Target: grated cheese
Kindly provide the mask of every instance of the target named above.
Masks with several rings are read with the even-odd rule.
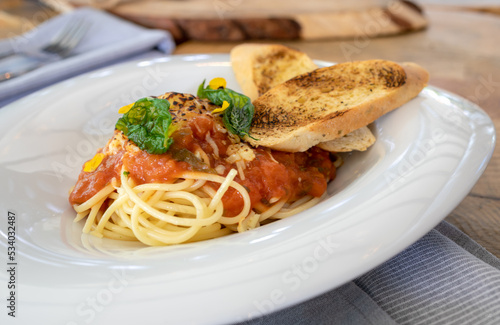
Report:
[[[220,175],[223,175],[226,168],[224,167],[226,166],[220,165],[219,165],[215,167],[215,171]]]
[[[236,164],[239,175],[241,179],[241,180],[245,180],[245,173],[244,175],[245,164],[244,162],[240,160],[241,161],[237,161]]]
[[[248,162],[254,160],[255,158],[255,154],[253,150],[247,144],[243,143],[236,143],[238,144],[234,144],[230,145],[227,149],[227,153],[228,157],[226,159],[227,162],[232,164],[238,161],[243,160]]]
[[[208,144],[212,147],[213,151],[213,153],[218,159],[219,157],[219,149],[217,145],[213,139],[211,138],[210,133],[207,133],[205,140],[206,140]]]

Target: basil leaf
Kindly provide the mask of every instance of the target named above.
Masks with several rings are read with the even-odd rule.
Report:
[[[254,107],[249,97],[227,88],[211,89],[210,86],[205,87],[205,79],[201,85],[199,86],[197,94],[198,97],[207,99],[216,105],[221,106],[225,100],[229,103],[229,107],[223,112],[223,122],[226,128],[232,133],[241,137],[249,135],[250,126],[254,115]]]
[[[166,152],[174,140],[169,137],[169,129],[172,124],[172,117],[169,111],[170,104],[167,100],[155,98],[146,97],[135,102],[131,109],[118,120],[115,126],[116,129],[121,131],[142,150],[152,154],[161,154]]]

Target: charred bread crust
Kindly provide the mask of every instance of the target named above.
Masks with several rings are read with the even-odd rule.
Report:
[[[382,60],[370,60],[344,63],[320,69],[295,77],[284,83],[275,87],[254,101],[255,113],[250,132],[251,137],[260,140],[246,139],[253,145],[258,145],[285,151],[304,151],[318,143],[333,140],[371,123],[381,116],[402,105],[418,95],[428,82],[428,72],[414,63],[398,63]]]

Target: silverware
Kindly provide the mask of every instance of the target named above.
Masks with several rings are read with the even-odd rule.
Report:
[[[77,46],[88,30],[89,25],[85,20],[81,19],[69,23],[46,45],[39,49],[29,52],[16,52],[0,60],[0,81],[8,80],[26,73],[42,66],[48,63],[63,59],[71,55],[71,51]]]
[[[88,24],[83,20],[79,20],[79,21],[71,23],[65,28],[46,46],[41,49],[42,53],[43,52],[59,55],[60,57],[64,57],[68,56],[75,46],[76,47],[85,34],[88,28]]]

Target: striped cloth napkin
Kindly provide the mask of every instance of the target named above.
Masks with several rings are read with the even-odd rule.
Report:
[[[73,56],[49,64],[18,77],[0,83],[0,107],[1,107],[30,93],[55,83],[94,69],[133,59],[138,59],[144,56],[150,58],[171,53],[175,47],[172,37],[167,31],[147,29],[116,17],[103,11],[84,7],[55,17],[41,24],[30,31],[20,36],[0,41],[0,53],[7,53],[11,50],[33,52],[47,44],[57,35],[59,30],[72,21],[79,19],[85,20],[89,25],[87,32],[83,38],[73,51]]]
[[[410,325],[441,324],[480,325],[478,324],[500,325],[500,260],[447,222],[443,222],[425,236],[400,254],[366,274],[334,290],[301,304],[241,324],[249,325],[308,324],[377,325],[406,324]]]

